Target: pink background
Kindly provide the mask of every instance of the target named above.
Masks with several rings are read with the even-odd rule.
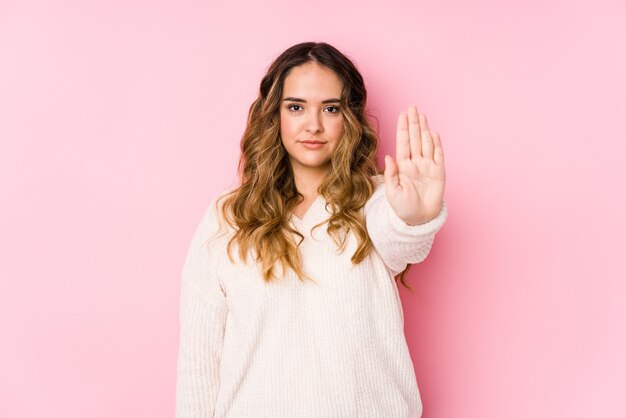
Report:
[[[266,67],[284,49],[303,40],[327,41],[352,57],[366,79],[372,112],[380,122],[381,152],[393,153],[397,114],[413,102],[429,119],[431,128],[440,133],[446,156],[448,219],[425,263],[414,266],[409,279],[417,293],[401,290],[406,321],[406,331],[427,418],[624,417],[626,380],[625,221],[626,7],[622,1],[441,2],[381,2],[365,7],[362,1],[306,2],[110,1],[59,1],[5,0],[0,3],[0,212],[0,417],[173,417],[180,271],[191,235],[212,196],[235,181],[239,143],[249,108]]]

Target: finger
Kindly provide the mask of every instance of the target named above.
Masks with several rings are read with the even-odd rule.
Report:
[[[443,165],[444,163],[444,155],[440,137],[438,133],[434,133],[434,159],[436,164],[439,165]]]
[[[399,116],[397,126],[396,151],[396,157],[397,161],[401,161],[410,158],[410,150],[409,137],[407,115],[405,111],[402,111]]]
[[[432,160],[433,158],[433,149],[434,147],[433,142],[425,115],[421,114],[420,117],[420,125],[421,133],[420,131],[422,142],[422,157]]]
[[[388,155],[385,155],[385,168],[384,175],[386,186],[389,190],[393,190],[398,186],[399,182],[398,168],[396,163],[392,157]]]
[[[408,113],[409,130],[410,142],[410,149],[412,157],[421,156],[421,144],[420,127],[417,109],[415,105],[410,105]]]

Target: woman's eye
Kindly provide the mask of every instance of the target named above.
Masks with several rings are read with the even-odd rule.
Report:
[[[300,105],[296,104],[291,104],[286,107],[291,111],[294,112],[298,111],[298,109],[293,109],[296,108],[302,108]],[[328,113],[339,113],[339,108],[336,106],[328,106],[330,107],[326,107],[326,109],[331,109],[333,110]]]

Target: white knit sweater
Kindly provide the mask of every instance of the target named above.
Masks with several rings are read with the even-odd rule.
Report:
[[[403,329],[403,312],[394,275],[402,271],[408,263],[419,263],[428,255],[435,235],[448,217],[445,201],[438,216],[425,224],[410,226],[399,218],[388,203],[383,175],[377,175],[375,192],[364,207],[367,228],[375,248],[360,264],[352,265],[350,259],[356,248],[356,238],[350,232],[344,253],[339,253],[324,224],[311,232],[311,227],[330,216],[323,197],[319,195],[301,219],[292,214],[291,223],[306,237],[300,246],[304,269],[317,283],[300,281],[290,269],[280,282],[264,283],[250,255],[247,266],[239,260],[235,244],[232,253],[236,264],[231,264],[225,250],[230,233],[205,244],[218,228],[216,198],[212,202],[194,233],[182,272],[180,303],[180,337],[177,369],[176,418],[201,418],[364,417],[420,417],[422,412],[421,400]]]

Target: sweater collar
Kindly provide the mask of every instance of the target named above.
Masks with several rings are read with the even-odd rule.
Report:
[[[296,227],[308,229],[321,222],[328,219],[332,213],[330,207],[326,208],[325,206],[327,202],[321,194],[318,195],[300,219],[295,214],[291,213],[290,219]]]

